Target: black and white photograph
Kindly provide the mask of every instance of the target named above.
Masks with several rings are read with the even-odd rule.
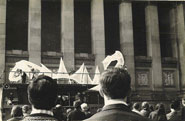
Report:
[[[185,0],[0,0],[0,121],[185,121]]]

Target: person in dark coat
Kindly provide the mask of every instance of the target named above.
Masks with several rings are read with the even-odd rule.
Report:
[[[165,108],[163,104],[162,103],[158,103],[155,108],[157,110],[152,111],[149,116],[149,118],[155,121],[167,121],[165,110]]]
[[[148,102],[144,102],[141,104],[141,108],[140,115],[141,115],[145,117],[148,117],[150,113],[149,104]]]
[[[74,110],[73,110],[68,114],[67,121],[81,120],[84,120],[86,118],[85,113],[84,114],[81,110],[81,107],[80,107],[82,103],[80,102],[82,101],[76,100],[78,101],[74,101]]]
[[[8,120],[6,121],[21,121],[23,116],[22,109],[20,106],[15,105],[14,107],[13,105],[11,112],[11,117],[13,117]]]
[[[126,102],[127,98],[127,96],[129,96],[131,89],[130,85],[131,83],[131,78],[128,72],[123,68],[113,68],[111,69],[106,70],[101,74],[99,82],[100,86],[100,87],[99,91],[101,96],[104,98],[104,102],[105,104],[101,111],[92,116],[84,121],[150,121],[150,119],[140,116],[140,115],[133,112],[131,110]]]
[[[30,103],[32,106],[32,110],[30,115],[24,117],[23,121],[58,121],[54,116],[53,111],[52,113],[52,108],[56,105],[57,95],[58,89],[57,91],[58,85],[57,87],[57,82],[50,77],[42,75],[39,75],[35,80],[31,81],[27,89],[28,95],[28,99]]]
[[[178,100],[174,100],[173,102],[172,100],[171,108],[171,112],[166,115],[167,119],[167,120],[172,121],[181,121],[181,116],[180,105],[180,101]]]

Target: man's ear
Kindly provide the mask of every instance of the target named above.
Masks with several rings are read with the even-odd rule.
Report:
[[[104,94],[102,89],[100,87],[99,92],[102,98],[103,96],[104,98]]]

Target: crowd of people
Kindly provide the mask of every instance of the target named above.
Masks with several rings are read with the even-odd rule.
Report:
[[[132,107],[132,111],[144,117],[148,117],[148,118],[153,120],[156,121],[166,121],[170,120],[175,121],[185,121],[185,105],[184,101],[185,99],[182,99],[182,107],[179,100],[176,100],[172,101],[171,105],[170,106],[170,111],[168,112],[166,111],[165,106],[163,103],[157,103],[155,106],[155,108],[147,102],[145,102],[141,103],[141,107],[140,104],[138,102],[134,103]]]
[[[80,120],[91,121],[152,121],[150,120],[159,121],[185,121],[185,97],[182,98],[182,103],[178,100],[174,100],[171,104],[170,108],[171,108],[169,113],[166,112],[164,104],[160,103],[156,104],[155,109],[147,102],[142,102],[141,104],[137,102],[130,107],[127,103],[127,98],[131,92],[131,78],[129,74],[126,69],[122,68],[114,68],[105,70],[101,75],[99,80],[100,88],[99,92],[104,99],[104,106],[96,111],[98,112],[94,114],[91,113],[90,108],[87,103],[83,103],[79,100],[74,101],[73,108],[69,108],[64,111],[61,104],[56,104],[58,88],[57,82],[51,78],[47,76],[41,75],[32,81],[30,83],[27,89],[28,95],[28,99],[31,105],[31,106],[27,105],[21,106],[23,107],[17,106],[13,106],[11,114],[12,118],[7,121],[71,121],[75,120],[82,121]]]

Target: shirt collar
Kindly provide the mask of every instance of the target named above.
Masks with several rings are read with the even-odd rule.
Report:
[[[36,110],[33,106],[31,113],[32,114],[36,114],[40,113],[49,115],[53,116],[53,112],[49,110],[37,109]]]
[[[124,99],[110,99],[108,100],[107,100],[104,106],[104,107],[108,105],[117,104],[123,104],[127,106],[129,105],[124,101],[122,100]]]

